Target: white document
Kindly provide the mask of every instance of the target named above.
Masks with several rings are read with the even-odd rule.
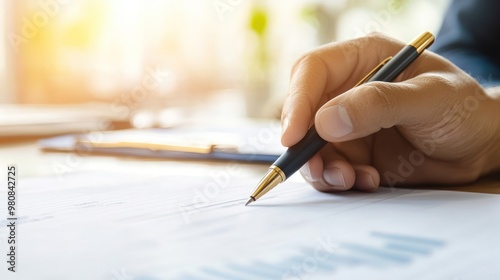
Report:
[[[349,192],[335,195],[319,193],[304,183],[286,181],[260,200],[247,207],[243,206],[258,180],[240,180],[225,176],[214,176],[209,178],[183,177],[148,177],[130,174],[88,173],[66,175],[61,181],[54,177],[19,180],[17,240],[17,273],[7,272],[6,255],[6,192],[1,189],[0,236],[0,279],[103,279],[110,280],[201,279],[437,279],[446,280],[479,279],[500,279],[500,196],[446,191],[394,189],[382,188],[374,193]]]

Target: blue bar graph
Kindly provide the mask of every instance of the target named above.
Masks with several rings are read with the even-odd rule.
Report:
[[[376,268],[407,265],[423,257],[430,257],[435,250],[443,247],[447,244],[441,240],[426,237],[377,232],[371,232],[369,243],[339,242],[338,247],[330,251],[323,251],[319,258],[317,245],[299,248],[296,252],[276,263],[259,260],[243,263],[230,262],[221,266],[223,268],[206,267],[198,268],[198,277],[183,275],[177,279],[253,279],[301,279],[308,275],[316,273],[323,273],[334,274],[335,270],[357,266],[363,266]]]

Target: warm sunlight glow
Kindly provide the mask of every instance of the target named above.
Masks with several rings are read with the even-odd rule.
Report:
[[[128,108],[144,108],[190,106],[195,98],[201,105],[211,96],[229,89],[239,102],[245,106],[247,115],[262,116],[264,112],[274,112],[287,90],[289,71],[294,61],[304,52],[316,46],[338,39],[347,39],[373,31],[385,31],[405,41],[422,30],[436,30],[445,1],[386,0],[357,4],[346,1],[260,1],[214,0],[169,1],[99,0],[21,0],[5,2],[4,26],[6,42],[8,61],[3,61],[3,52],[0,48],[0,65],[9,67],[9,73],[1,75],[2,79],[12,78],[12,94],[3,97],[0,101],[15,100],[22,103],[38,103],[63,104],[96,101],[127,103]],[[407,24],[409,15],[425,9],[428,20],[415,25]],[[406,26],[404,30],[397,27]]]

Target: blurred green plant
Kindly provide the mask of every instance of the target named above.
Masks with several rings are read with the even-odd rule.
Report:
[[[264,104],[268,101],[270,94],[270,62],[270,50],[268,46],[269,18],[269,12],[266,7],[260,4],[254,4],[250,10],[248,28],[253,37],[252,43],[248,46],[250,50],[247,63],[248,67],[248,79],[246,101],[247,116],[252,117],[261,117],[263,104]]]
[[[250,12],[249,29],[255,34],[257,39],[257,43],[254,54],[254,62],[258,62],[257,63],[256,67],[261,69],[253,69],[259,71],[265,71],[268,66],[268,50],[266,44],[266,37],[268,29],[268,17],[269,19],[268,11],[264,7],[260,6],[254,6]]]

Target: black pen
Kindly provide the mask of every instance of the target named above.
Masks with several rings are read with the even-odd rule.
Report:
[[[291,147],[273,163],[266,174],[262,179],[255,190],[250,197],[245,206],[257,200],[269,191],[279,184],[283,182],[303,166],[310,159],[326,145],[328,142],[321,138],[316,131],[314,126],[312,126],[301,141]],[[390,57],[381,62],[378,66],[365,76],[356,86],[366,82],[379,81],[391,82],[394,79],[429,46],[434,42],[434,36],[429,32],[424,32],[399,51],[394,57]]]

